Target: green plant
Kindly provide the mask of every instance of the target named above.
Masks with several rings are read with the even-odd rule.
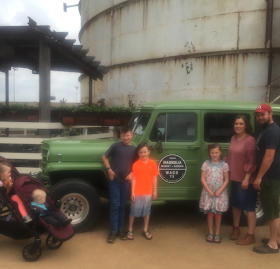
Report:
[[[38,107],[34,105],[35,106],[29,106],[26,104],[12,104],[8,106],[3,104],[0,104],[0,113],[7,112],[11,112],[9,113],[15,114],[20,111],[27,110],[38,110]]]
[[[86,104],[83,104],[79,106],[68,106],[64,105],[57,107],[51,107],[52,112],[53,111],[66,111],[74,113],[76,112],[101,113],[107,112],[108,113],[132,113],[135,111],[135,107],[129,108],[122,106],[112,106],[114,107],[101,106],[97,104],[90,105]],[[20,111],[25,110],[38,110],[39,108],[35,106],[29,106],[26,104],[14,104],[7,106],[3,104],[0,104],[0,113],[9,112],[13,114],[15,114]]]
[[[5,111],[5,105],[1,104],[0,105],[0,115],[3,111],[4,109]]]

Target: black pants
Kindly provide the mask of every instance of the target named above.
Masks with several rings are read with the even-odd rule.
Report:
[[[55,226],[60,226],[66,219],[64,215],[59,212],[52,212],[50,213],[51,215],[44,216],[40,217],[47,223]]]

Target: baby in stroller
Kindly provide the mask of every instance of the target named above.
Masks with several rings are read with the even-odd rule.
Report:
[[[7,210],[12,217],[4,220],[0,218],[0,234],[2,234],[17,240],[34,237],[35,241],[26,245],[23,249],[22,254],[25,260],[30,261],[35,261],[40,257],[42,252],[41,246],[41,235],[44,231],[49,233],[46,240],[46,244],[49,249],[58,249],[66,241],[74,236],[74,232],[73,227],[69,224],[72,220],[67,220],[65,215],[59,210],[60,206],[59,200],[55,202],[51,199],[51,195],[44,185],[36,179],[30,176],[24,175],[20,175],[16,168],[10,164],[7,160],[0,156],[0,165],[6,167],[10,167],[12,175],[13,181],[12,187],[15,195],[17,195],[23,204],[26,210],[28,215],[32,216],[33,221],[26,224],[21,217],[17,203],[7,194],[6,181],[4,180],[0,182],[0,213],[3,213],[3,208],[8,208]],[[33,201],[37,205],[30,205]],[[43,200],[40,199],[43,195]]]
[[[40,211],[40,216],[46,223],[51,224],[58,227],[59,226],[65,226],[69,224],[72,220],[73,219],[68,219],[61,213],[52,211],[46,202],[46,192],[40,189],[35,189],[32,194],[33,202],[31,202],[31,206],[36,210]]]

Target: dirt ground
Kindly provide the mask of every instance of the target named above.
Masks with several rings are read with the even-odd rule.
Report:
[[[256,228],[256,243],[248,246],[239,246],[228,238],[231,231],[231,221],[224,217],[221,232],[223,239],[221,244],[207,243],[205,239],[207,231],[206,217],[197,211],[198,203],[190,202],[173,202],[165,205],[159,205],[152,208],[150,228],[154,238],[150,241],[146,240],[142,235],[142,219],[136,220],[134,233],[135,239],[131,241],[122,241],[117,239],[114,244],[108,244],[106,240],[109,230],[108,205],[103,205],[100,216],[95,226],[88,232],[76,235],[70,240],[64,243],[59,250],[48,250],[45,244],[46,235],[42,235],[42,257],[34,263],[27,263],[22,257],[21,252],[26,243],[31,243],[33,239],[17,241],[4,236],[0,235],[0,244],[1,266],[11,269],[16,268],[49,268],[69,269],[76,268],[96,268],[113,269],[120,268],[124,269],[129,268],[167,269],[174,268],[217,268],[238,269],[279,267],[280,261],[280,254],[260,255],[252,251],[253,246],[260,244],[261,238],[268,236],[268,225]],[[242,235],[246,233],[246,228],[242,226]]]

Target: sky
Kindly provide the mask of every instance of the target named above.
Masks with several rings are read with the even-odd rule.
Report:
[[[78,38],[78,34],[81,27],[80,18],[78,7],[74,7],[68,8],[67,12],[63,12],[63,2],[67,3],[67,5],[79,4],[79,0],[66,0],[62,1],[58,0],[0,0],[0,26],[28,26],[28,17],[32,18],[39,25],[49,25],[51,30],[68,32],[66,39],[76,39],[76,44],[80,44]],[[10,102],[39,102],[39,75],[33,75],[31,70],[27,69],[19,68],[15,71],[13,70],[9,71],[10,95],[9,93]],[[78,80],[80,73],[66,72],[59,72],[51,71],[51,96],[55,96],[56,100],[51,102],[58,102],[64,98],[68,102],[80,102],[80,84]],[[5,101],[5,74],[0,71],[0,102]]]

